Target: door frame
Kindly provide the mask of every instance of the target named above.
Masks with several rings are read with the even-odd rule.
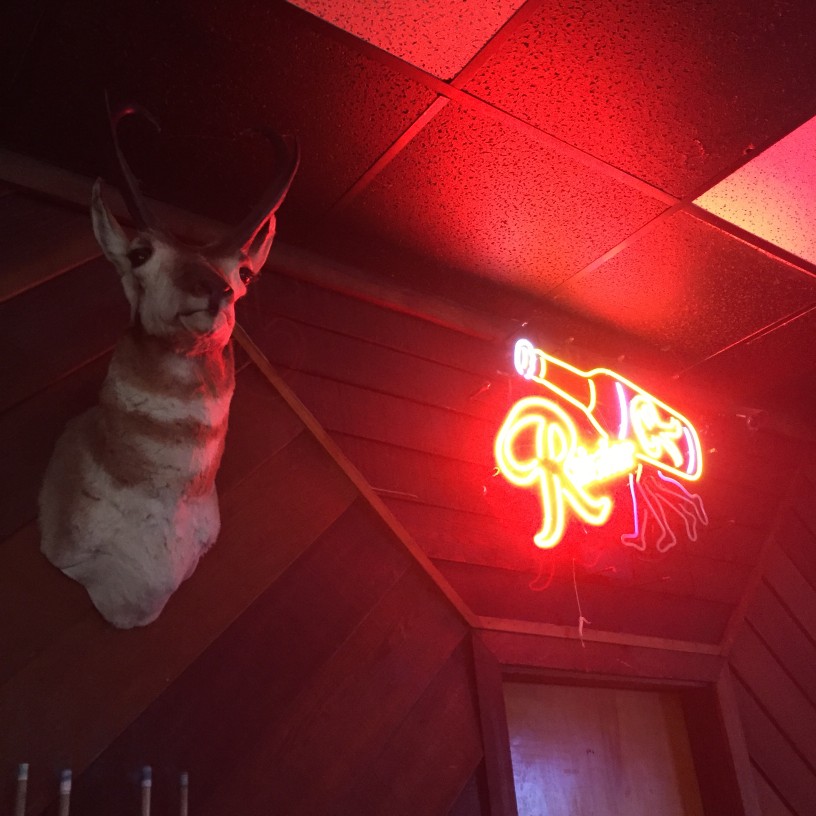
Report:
[[[565,638],[562,627],[484,619],[482,627],[472,632],[474,667],[483,738],[489,816],[518,816],[503,688],[506,679],[540,683],[674,692],[680,696],[705,816],[727,813],[737,816],[761,816],[753,774],[727,662],[716,647],[594,632],[590,637],[579,637],[571,631]]]

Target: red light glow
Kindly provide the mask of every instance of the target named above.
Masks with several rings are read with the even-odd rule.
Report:
[[[493,449],[499,471],[511,484],[540,491],[543,523],[533,542],[540,548],[553,548],[563,537],[567,520],[567,507],[584,522],[599,527],[609,519],[614,502],[602,485],[630,476],[636,532],[621,538],[625,544],[645,550],[645,523],[652,518],[662,530],[657,549],[666,550],[677,541],[666,519],[664,507],[675,510],[685,521],[689,537],[696,538],[696,521],[706,522],[699,497],[690,495],[676,479],[698,480],[702,472],[702,454],[696,429],[684,416],[617,373],[601,368],[585,372],[545,353],[526,340],[518,340],[514,352],[515,368],[523,377],[545,387],[559,402],[543,396],[528,396],[518,401],[510,410],[497,435]],[[644,466],[655,468],[661,481],[641,480]],[[643,516],[640,520],[635,491],[643,495],[643,486],[649,485],[643,503]]]
[[[410,63],[445,79],[453,77],[473,58],[491,37],[522,4],[524,0],[493,0],[464,3],[460,0],[438,0],[419,2],[415,0],[289,0],[295,5]]]

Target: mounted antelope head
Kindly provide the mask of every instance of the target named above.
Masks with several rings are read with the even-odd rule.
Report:
[[[275,235],[275,213],[286,196],[300,160],[296,143],[275,136],[281,166],[259,205],[223,239],[205,247],[189,247],[161,226],[142,196],[116,139],[119,120],[137,110],[131,105],[111,117],[114,144],[125,184],[121,191],[138,232],[130,239],[102,200],[101,182],[94,184],[91,211],[94,232],[102,250],[118,271],[131,311],[131,326],[117,344],[97,406],[71,421],[56,446],[40,494],[41,549],[53,564],[86,587],[95,606],[108,621],[121,628],[147,624],[156,618],[175,589],[193,572],[200,556],[213,544],[221,527],[214,479],[221,461],[234,382],[234,367],[230,340],[235,322],[234,306],[263,267]]]
[[[130,105],[111,118],[114,144],[125,184],[122,194],[138,233],[130,240],[102,201],[100,180],[93,186],[92,215],[94,233],[105,255],[118,270],[131,310],[131,316],[149,335],[179,344],[182,350],[189,350],[189,344],[222,347],[229,341],[234,323],[234,303],[244,295],[266,261],[275,233],[275,215],[289,188],[298,165],[297,145],[277,136],[273,139],[282,164],[261,202],[242,222],[221,240],[205,247],[192,247],[181,242],[162,227],[145,202],[119,146],[116,129],[121,118],[140,110]]]

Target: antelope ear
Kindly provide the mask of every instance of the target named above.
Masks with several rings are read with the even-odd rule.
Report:
[[[260,226],[243,250],[243,254],[246,259],[246,263],[251,267],[253,273],[258,274],[266,262],[269,253],[275,236],[276,221],[274,213],[270,213]]]
[[[93,187],[91,210],[93,229],[96,239],[106,258],[111,261],[118,270],[126,297],[131,307],[132,320],[137,311],[140,290],[133,274],[131,264],[127,256],[130,242],[121,226],[102,200],[101,189],[101,180],[97,179]]]
[[[120,269],[129,267],[126,255],[129,243],[126,235],[118,222],[102,200],[101,189],[101,179],[97,179],[93,187],[91,211],[94,234],[105,256]]]

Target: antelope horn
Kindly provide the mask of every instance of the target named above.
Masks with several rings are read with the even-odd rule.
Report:
[[[129,115],[140,115],[146,118],[156,129],[161,130],[157,120],[146,110],[140,106],[133,104],[125,104],[112,113],[108,102],[108,111],[114,148],[125,185],[120,191],[133,221],[139,229],[159,229],[158,221],[147,206],[139,190],[138,183],[129,166],[121,149],[118,138],[118,126],[122,119]]]
[[[244,249],[256,234],[264,221],[279,208],[288,192],[300,162],[300,152],[297,140],[291,136],[283,136],[273,133],[264,134],[272,141],[278,155],[280,166],[261,200],[246,217],[221,240],[217,243],[216,251],[226,256],[232,255]]]

